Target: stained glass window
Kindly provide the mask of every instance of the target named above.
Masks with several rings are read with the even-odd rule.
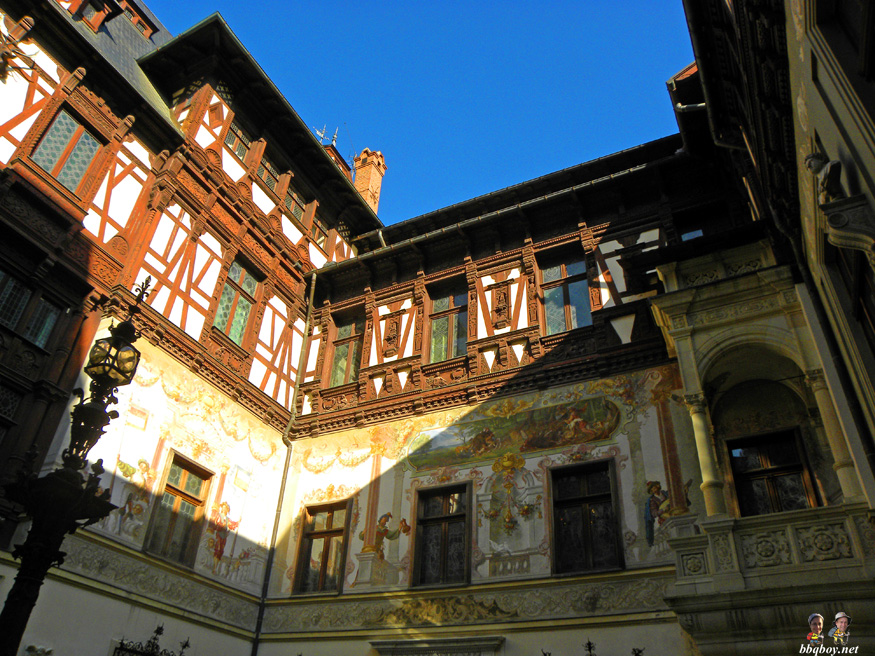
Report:
[[[329,386],[333,387],[355,381],[357,379],[361,358],[361,348],[364,329],[364,320],[358,316],[357,318],[337,320],[335,339],[333,345],[334,351]]]
[[[271,163],[265,158],[263,158],[257,169],[257,175],[266,185],[271,191],[276,191],[276,187],[279,179],[279,173]]]
[[[810,476],[801,454],[797,437],[792,430],[780,433],[728,442],[729,455],[735,484],[735,490],[741,516],[748,516],[802,509],[816,505],[816,498]]]
[[[37,302],[37,306],[27,322],[23,335],[26,339],[43,348],[47,343],[56,322],[61,313],[61,309],[42,298]]]
[[[40,347],[45,347],[61,314],[61,309],[52,303],[41,297],[33,298],[35,293],[14,276],[0,270],[0,325],[19,332],[21,336]]]
[[[622,563],[618,525],[612,491],[612,480],[611,463],[606,461],[577,467],[559,469],[552,471],[553,497],[554,571],[558,573],[573,573],[621,567]]]
[[[246,329],[252,308],[256,303],[256,296],[258,288],[258,282],[254,275],[236,260],[231,266],[227,279],[220,298],[213,325],[226,333],[235,343],[242,345],[246,334]]]
[[[179,456],[175,455],[170,465],[160,500],[155,509],[150,528],[148,550],[164,558],[187,565],[193,564],[197,549],[204,507],[210,480],[210,474]]]
[[[439,362],[466,354],[467,334],[467,289],[456,289],[451,291],[442,291],[435,293],[432,297],[432,312],[430,316],[431,335],[430,340],[430,362]]]
[[[420,492],[418,499],[418,512],[415,554],[415,582],[421,585],[463,583],[468,580],[469,562],[468,491],[466,487],[457,486]]]
[[[100,143],[75,119],[67,111],[61,110],[32,155],[33,161],[57,179],[60,183],[71,191],[75,192],[100,148]]]
[[[592,324],[589,290],[585,261],[580,258],[552,264],[541,268],[541,287],[543,291],[546,333],[550,335],[581,327],[588,326]]]
[[[240,160],[244,160],[249,150],[251,143],[250,139],[242,128],[237,123],[232,122],[229,127],[224,139],[225,143],[228,147]]]
[[[321,592],[338,591],[342,588],[344,558],[346,541],[346,521],[348,501],[342,501],[331,505],[305,508],[304,527],[299,556],[298,573],[295,587],[297,592]]]

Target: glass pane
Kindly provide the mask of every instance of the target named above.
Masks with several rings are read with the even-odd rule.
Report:
[[[318,531],[323,530],[329,527],[328,522],[328,511],[320,511],[311,516],[310,529]]]
[[[583,528],[583,514],[581,508],[577,507],[557,508],[555,517],[556,549],[556,568],[558,572],[564,572],[581,571],[587,568]]]
[[[221,295],[214,320],[214,325],[224,332],[227,328],[230,316],[230,312],[236,293],[231,284],[226,284]]]
[[[330,591],[338,589],[342,574],[341,569],[342,554],[341,552],[342,538],[335,536],[328,538],[328,549],[325,579],[322,588],[323,591]]]
[[[361,341],[355,341],[351,343],[350,368],[350,373],[348,383],[357,380],[361,356],[360,352],[361,348]]]
[[[353,325],[350,321],[337,325],[337,339],[344,339],[352,336],[353,332]]]
[[[345,508],[334,509],[331,525],[331,528],[343,528],[345,523],[346,512]]]
[[[67,112],[61,111],[51,126],[40,144],[32,156],[33,161],[48,172],[52,171],[72,138],[79,125]]]
[[[45,346],[60,313],[60,309],[43,299],[40,299],[36,309],[28,322],[24,335],[30,341],[41,347]]]
[[[734,448],[730,450],[731,459],[733,470],[737,472],[745,472],[762,468],[758,447],[743,447],[741,448]]]
[[[87,132],[83,132],[77,142],[57,176],[57,180],[71,191],[75,191],[93,160],[100,146],[99,142]]]
[[[432,583],[438,583],[441,579],[441,558],[442,524],[431,524],[423,526],[421,534],[422,538],[421,551],[420,582],[425,584]]]
[[[170,523],[173,516],[172,510],[175,498],[169,494],[164,494],[161,498],[160,503],[155,511],[155,516],[153,520],[148,550],[163,553],[164,543],[170,529]]]
[[[178,498],[179,504],[169,542],[165,551],[164,555],[176,561],[182,562],[186,553],[196,508],[193,504]]]
[[[441,495],[432,495],[421,498],[420,505],[420,516],[424,518],[441,516],[444,514],[443,505],[443,501],[444,497]]]
[[[455,315],[455,323],[454,346],[452,356],[454,357],[458,357],[466,353],[467,321],[467,311],[461,311]]]
[[[31,292],[21,283],[16,279],[10,276],[7,276],[6,284],[0,292],[0,324],[12,329],[15,328],[31,296]]]
[[[431,327],[431,362],[439,362],[447,359],[448,332],[449,320],[448,315],[432,320]]]
[[[557,500],[558,499],[576,498],[582,495],[582,479],[576,475],[567,475],[558,477],[554,481],[554,487]]]
[[[771,502],[766,481],[763,479],[741,479],[737,484],[737,492],[740,509],[743,516],[750,516],[770,513],[774,511]]]
[[[439,312],[444,311],[449,309],[450,305],[450,296],[444,296],[437,298],[433,299],[432,308],[432,312]]]
[[[344,383],[348,358],[349,346],[349,342],[336,346],[335,350],[334,359],[329,385],[333,387]]]
[[[228,277],[239,284],[240,278],[244,271],[242,267],[239,263],[235,261],[232,264],[229,271]]]
[[[571,318],[571,328],[577,328],[592,325],[588,283],[584,280],[579,280],[568,285],[569,295],[569,302]]]
[[[809,507],[808,499],[805,490],[803,482],[802,475],[798,473],[789,474],[772,478],[782,511],[786,511],[802,509]]]
[[[257,280],[248,272],[244,270],[244,277],[242,283],[242,287],[244,291],[254,297],[257,287]]]
[[[589,504],[589,512],[591,535],[592,563],[594,568],[614,567],[619,565],[618,555],[616,545],[615,526],[611,502]]]
[[[237,305],[235,311],[233,320],[228,333],[229,337],[237,344],[242,344],[245,330],[252,305],[250,301],[242,297],[238,297]]]
[[[567,277],[571,277],[576,275],[585,274],[586,272],[586,268],[585,261],[581,260],[577,261],[571,262],[566,265]]]
[[[548,335],[564,332],[566,329],[564,298],[564,288],[560,286],[544,290],[545,315]]]
[[[167,483],[175,486],[179,487],[184,470],[177,463],[173,463],[168,474]]]
[[[590,472],[587,476],[587,491],[589,495],[608,493],[610,492],[610,478],[608,470]]]
[[[302,568],[301,585],[301,590],[305,592],[318,591],[324,546],[324,538],[319,538],[307,541],[307,547],[302,555],[304,560]]]
[[[465,564],[466,545],[465,536],[465,522],[455,521],[448,524],[448,534],[446,576],[444,582],[462,582],[466,579]]]
[[[204,479],[189,471],[184,486],[184,490],[188,493],[194,496],[200,496],[204,481]]]
[[[453,296],[453,305],[458,308],[463,307],[467,305],[467,292],[462,292]]]
[[[784,438],[775,441],[768,444],[769,464],[773,467],[788,465],[796,465],[800,464],[799,455],[796,448],[795,441],[791,438]]]
[[[465,492],[457,492],[449,495],[449,508],[448,510],[449,514],[453,514],[464,513],[466,509],[466,496]]]
[[[542,282],[549,282],[560,279],[562,277],[561,270],[561,265],[557,265],[555,266],[542,269]]]

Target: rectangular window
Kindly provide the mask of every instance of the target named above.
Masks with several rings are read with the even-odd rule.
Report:
[[[467,330],[467,290],[456,290],[448,293],[438,293],[432,297],[432,310],[430,317],[431,338],[430,343],[430,362],[439,362],[466,354]]]
[[[554,572],[558,574],[587,572],[622,567],[622,561],[619,526],[615,502],[616,496],[613,492],[614,480],[611,460],[587,465],[552,470],[554,550]]]
[[[279,177],[279,173],[271,163],[265,158],[263,158],[257,169],[257,175],[266,185],[271,191],[276,191],[276,189]]]
[[[213,325],[226,334],[238,345],[242,345],[246,333],[246,329],[252,308],[256,305],[256,294],[258,287],[258,282],[251,272],[235,261],[231,266],[222,294],[220,298]]]
[[[305,508],[304,526],[299,555],[299,563],[297,580],[295,590],[302,593],[340,591],[342,587],[347,528],[348,502],[345,501],[328,505]]]
[[[590,325],[592,321],[586,265],[584,260],[580,258],[541,268],[541,286],[543,291],[546,334],[550,335]]]
[[[469,492],[466,486],[454,486],[432,490],[418,492],[414,566],[414,582],[418,585],[443,584],[457,584],[467,582],[469,573],[469,539],[468,502]]]
[[[866,338],[871,349],[875,352],[875,271],[862,251],[838,248],[826,242],[825,249],[827,258],[835,267],[849,299],[850,307],[849,315],[857,322]]]
[[[42,298],[33,299],[34,293],[16,278],[0,270],[0,324],[19,333],[24,338],[40,347],[45,347],[61,314],[61,309],[52,303]]]
[[[167,474],[165,484],[158,503],[153,513],[147,550],[155,554],[185,565],[193,566],[201,530],[201,521],[208,492],[211,475],[205,470],[178,455],[174,455]]]
[[[336,336],[333,344],[334,352],[329,386],[333,387],[356,381],[360,365],[364,326],[364,322],[362,318],[351,320],[345,320],[336,324]]]
[[[61,183],[65,187],[75,193],[101,146],[100,142],[93,136],[74,118],[66,110],[61,110],[32,155],[32,160]]]
[[[292,213],[293,216],[300,221],[303,219],[305,208],[305,204],[301,196],[295,192],[290,188],[286,194],[284,202],[287,210]]]
[[[740,513],[743,517],[809,508],[816,505],[816,499],[808,470],[803,461],[794,430],[728,442],[730,459]]]
[[[311,227],[311,237],[312,239],[320,249],[325,249],[327,238],[327,230],[318,218],[314,217],[313,223]]]
[[[225,136],[225,143],[228,147],[241,161],[245,159],[251,144],[251,140],[239,125],[232,121]]]
[[[155,30],[153,26],[145,18],[134,5],[126,0],[120,0],[119,4],[125,16],[145,38],[149,38]]]

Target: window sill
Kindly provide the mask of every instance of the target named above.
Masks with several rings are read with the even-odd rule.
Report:
[[[87,205],[84,200],[62,185],[53,177],[27,157],[21,156],[15,158],[9,163],[9,167],[27,183],[46,196],[66,213],[72,216],[81,224],[87,213]]]

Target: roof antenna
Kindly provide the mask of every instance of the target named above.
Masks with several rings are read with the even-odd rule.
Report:
[[[315,134],[319,137],[320,141],[320,145],[324,145],[325,137],[327,130],[327,125],[324,125],[321,131],[314,127],[312,128],[315,132]]]
[[[332,137],[331,145],[336,147],[337,138],[338,134],[339,127],[337,128],[336,128],[334,133]]]

